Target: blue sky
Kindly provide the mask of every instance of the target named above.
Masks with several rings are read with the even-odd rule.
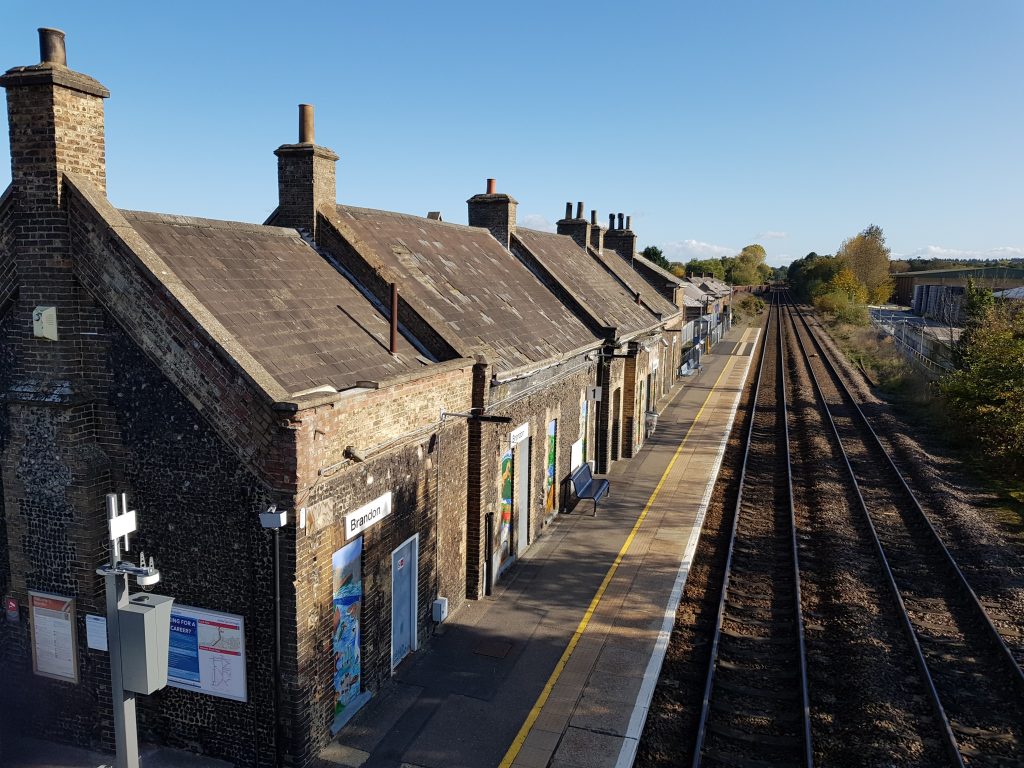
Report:
[[[1020,41],[1024,32],[1024,4],[1018,0],[897,2],[646,2],[628,3],[306,2],[292,6],[255,2],[97,3],[7,0],[0,11],[0,69],[38,62],[37,26],[61,27],[67,34],[69,66],[98,78],[113,93],[107,104],[108,193],[118,207],[260,222],[276,205],[275,147],[297,140],[297,103],[315,104],[318,142],[339,152],[338,197],[344,203],[422,214],[440,209],[448,221],[466,222],[465,200],[492,178],[519,201],[520,223],[539,228],[552,227],[570,199],[600,211],[630,213],[641,245],[658,244],[670,258],[736,253],[745,243],[762,242],[775,265],[812,252],[827,253],[872,222],[883,227],[894,255],[1024,255],[1024,93]],[[0,140],[0,188],[10,181],[7,144]]]

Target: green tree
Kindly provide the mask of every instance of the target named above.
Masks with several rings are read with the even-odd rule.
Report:
[[[851,303],[864,304],[867,298],[867,289],[855,276],[849,267],[843,267],[826,285],[826,294],[841,294]]]
[[[941,381],[940,389],[949,406],[949,412],[956,414],[958,428],[965,428],[974,445],[979,446],[987,455],[1018,471],[1024,466],[1024,313],[1012,310],[1009,303],[996,303],[989,292],[970,286],[966,308],[968,323],[959,343],[959,368]]]
[[[685,268],[688,275],[697,276],[704,274],[709,274],[720,280],[724,280],[726,276],[726,271],[722,259],[692,259],[686,263]]]
[[[812,251],[802,259],[797,260],[790,264],[788,271],[788,279],[794,295],[802,301],[809,302],[824,292],[828,283],[840,270],[839,260],[829,255],[822,256]]]
[[[766,250],[759,243],[745,246],[740,253],[732,259],[731,264],[727,264],[726,275],[726,281],[734,285],[750,285],[763,283],[767,273],[766,256]]]
[[[641,255],[665,270],[669,270],[671,266],[670,262],[665,258],[661,249],[655,246],[647,246],[641,253]]]
[[[866,287],[869,300],[876,303],[882,303],[888,300],[892,293],[894,284],[890,276],[890,249],[886,246],[884,234],[881,228],[872,224],[857,235],[844,241],[836,255],[843,265],[851,270],[857,280]]]

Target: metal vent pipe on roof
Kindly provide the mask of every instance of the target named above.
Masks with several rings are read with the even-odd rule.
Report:
[[[584,203],[582,202],[577,202],[576,219],[583,219]]]
[[[487,178],[486,193],[490,195],[496,194],[496,180],[493,178]]]
[[[314,110],[313,105],[307,104],[299,104],[299,144],[311,144],[315,143],[314,136]]]
[[[51,28],[38,28],[41,63],[48,63],[66,66],[65,32]]]

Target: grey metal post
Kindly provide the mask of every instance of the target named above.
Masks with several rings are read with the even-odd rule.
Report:
[[[105,574],[106,591],[108,648],[111,673],[111,695],[114,723],[116,751],[116,768],[139,768],[139,758],[136,719],[136,700],[134,692],[125,692],[122,677],[119,623],[119,609],[128,605],[129,594],[126,574],[114,572]],[[112,571],[117,568],[120,557],[120,539],[112,538],[110,542],[110,566]],[[119,500],[117,494],[106,494],[108,521],[117,516]]]

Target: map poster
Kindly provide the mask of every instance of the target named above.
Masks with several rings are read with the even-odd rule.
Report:
[[[171,611],[168,669],[168,685],[243,702],[247,701],[244,619],[240,616],[203,610],[175,604]]]
[[[30,591],[29,596],[30,623],[32,638],[33,670],[37,675],[78,683],[75,599],[50,594]]]
[[[334,689],[334,719],[331,733],[336,733],[369,698],[369,692],[361,692],[361,679],[360,630],[362,598],[361,564],[362,540],[361,536],[334,553],[332,557],[332,597],[333,627],[332,646],[335,660]]]

